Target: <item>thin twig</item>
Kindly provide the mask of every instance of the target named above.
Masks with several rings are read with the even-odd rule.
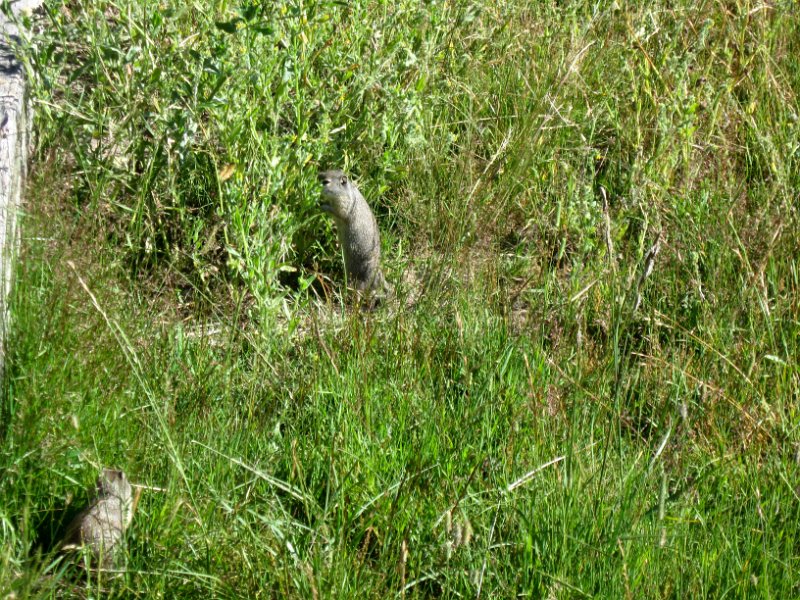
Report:
[[[511,484],[507,486],[506,492],[510,492],[529,481],[538,473],[548,467],[562,461],[566,458],[566,454],[555,458],[529,472]]]

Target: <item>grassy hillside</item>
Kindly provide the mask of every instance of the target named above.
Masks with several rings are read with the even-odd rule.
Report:
[[[19,48],[31,80],[37,142],[27,199],[0,416],[0,593],[1,597],[577,598],[800,597],[800,105],[800,17],[793,2],[710,1],[602,2],[286,1],[252,4],[133,0],[54,1],[29,24],[36,33]],[[349,307],[333,225],[319,210],[316,171],[342,166],[355,176],[379,218],[387,278],[397,286],[398,301],[366,314]],[[48,550],[69,515],[84,502],[101,466],[122,467],[144,490],[127,538],[125,574],[85,577]]]

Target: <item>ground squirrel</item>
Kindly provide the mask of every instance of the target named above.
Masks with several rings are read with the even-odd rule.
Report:
[[[88,548],[96,561],[95,565],[105,569],[115,566],[115,558],[124,533],[132,519],[135,501],[132,487],[123,471],[104,468],[97,480],[97,494],[88,507],[74,517],[67,529],[62,547],[63,550]]]
[[[344,252],[345,266],[348,276],[358,292],[380,294],[391,291],[391,287],[386,282],[380,267],[380,240],[377,222],[370,208],[355,184],[340,170],[330,170],[319,173],[319,179],[323,186],[321,197],[326,203],[321,206],[323,210],[332,216],[336,224],[339,240]]]

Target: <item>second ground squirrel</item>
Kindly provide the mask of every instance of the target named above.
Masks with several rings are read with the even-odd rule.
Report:
[[[132,487],[123,471],[104,468],[97,481],[97,494],[88,507],[78,514],[69,525],[62,548],[66,549],[88,548],[96,561],[96,566],[107,568],[114,567],[124,533],[132,519],[134,507],[134,496]]]
[[[391,291],[391,287],[387,284],[380,267],[380,237],[376,219],[367,203],[355,184],[340,170],[330,170],[319,173],[319,179],[323,186],[321,196],[324,203],[321,208],[333,217],[337,228],[338,237],[344,253],[345,266],[349,279],[358,292],[381,295]]]

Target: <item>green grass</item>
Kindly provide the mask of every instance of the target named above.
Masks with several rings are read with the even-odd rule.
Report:
[[[274,2],[261,6],[138,0],[50,3],[37,35],[19,48],[31,78],[38,141],[26,203],[0,416],[0,593],[4,597],[577,598],[800,597],[800,241],[797,210],[800,193],[800,23],[792,3],[720,2],[481,2]],[[382,228],[385,269],[402,302],[360,314],[343,303],[341,258],[331,223],[318,210],[317,168],[342,166],[357,176]],[[145,490],[128,534],[125,575],[86,579],[45,550],[66,514],[84,502],[101,466],[119,466],[136,482],[159,489]]]

